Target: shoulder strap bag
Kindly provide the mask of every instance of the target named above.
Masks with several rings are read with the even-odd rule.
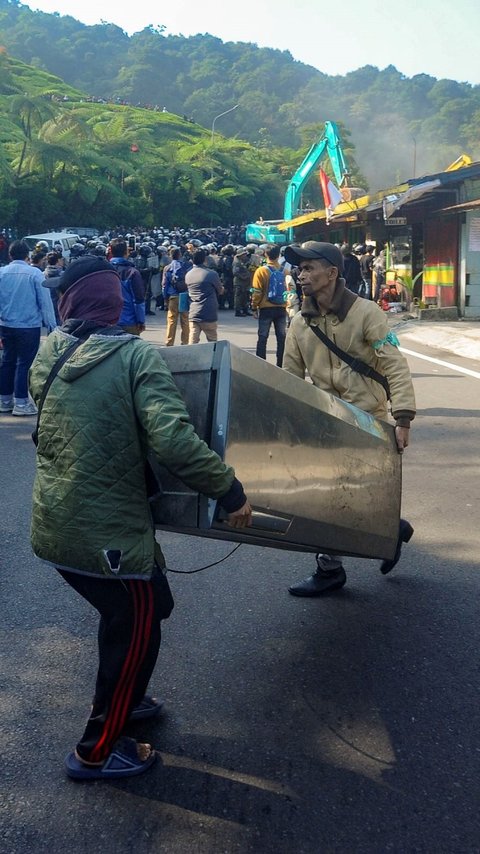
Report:
[[[316,326],[309,325],[312,331],[336,356],[349,365],[350,368],[363,376],[371,378],[380,384],[384,389],[388,400],[391,400],[389,384],[387,378],[363,361],[350,355],[339,347],[326,335]]]
[[[88,339],[85,337],[81,337],[75,341],[69,346],[55,363],[50,372],[43,388],[41,396],[38,403],[37,422],[34,430],[32,433],[32,439],[36,447],[38,444],[38,435],[41,413],[44,403],[46,397],[50,387],[54,379],[57,375],[63,365],[74,351],[83,343]]]

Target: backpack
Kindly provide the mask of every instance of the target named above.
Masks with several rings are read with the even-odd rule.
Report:
[[[179,294],[186,292],[188,289],[185,280],[185,275],[189,268],[187,264],[182,262],[178,262],[181,266],[174,272],[171,266],[165,271],[165,285],[171,285]]]
[[[114,265],[115,269],[121,280],[122,284],[122,290],[125,285],[132,299],[134,299],[131,280],[135,267],[131,267],[130,265]]]
[[[178,293],[182,293],[187,291],[187,285],[185,281],[185,276],[189,269],[190,269],[190,265],[186,262],[181,261],[179,267],[175,273],[171,270],[171,281]]]
[[[284,274],[282,270],[274,268],[268,265],[268,267],[270,274],[267,297],[270,303],[282,305],[285,303],[284,293],[286,288],[285,283]]]

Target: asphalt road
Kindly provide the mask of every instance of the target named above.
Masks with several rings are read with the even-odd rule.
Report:
[[[92,690],[96,661],[96,615],[48,568],[33,557],[27,540],[35,453],[30,437],[32,421],[0,415],[0,588],[1,614],[0,853],[162,854],[260,852],[279,854],[480,852],[478,701],[479,598],[478,559],[480,485],[478,439],[480,380],[410,356],[420,410],[404,462],[404,514],[417,529],[395,572],[383,578],[376,562],[347,559],[348,587],[321,600],[295,599],[285,591],[289,582],[310,573],[312,556],[243,546],[219,566],[193,576],[170,576],[177,606],[167,624],[153,686],[165,700],[165,713],[158,723],[132,727],[131,734],[153,741],[162,758],[145,776],[117,783],[78,784],[64,778],[62,762],[82,729]],[[168,565],[177,570],[193,569],[230,552],[231,544],[162,534]],[[222,324],[231,340],[252,350],[255,346],[255,321],[230,318]],[[163,318],[157,319],[149,337],[160,337]],[[480,371],[480,364],[456,358],[456,363]]]

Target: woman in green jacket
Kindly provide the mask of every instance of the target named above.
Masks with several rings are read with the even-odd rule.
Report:
[[[38,406],[51,370],[71,346],[82,341],[62,364],[45,397],[38,428],[37,467],[33,496],[32,543],[35,554],[55,567],[66,581],[100,612],[99,665],[93,706],[84,732],[75,750],[66,757],[66,774],[77,779],[100,779],[140,774],[155,762],[155,750],[120,736],[128,720],[157,715],[161,704],[145,694],[159,651],[161,620],[169,616],[173,603],[164,572],[165,562],[152,523],[145,478],[146,454],[152,449],[157,459],[189,487],[217,499],[235,528],[251,524],[251,509],[236,474],[196,434],[170,372],[158,351],[146,342],[116,327],[122,306],[120,279],[110,264],[101,258],[85,257],[71,264],[60,279],[59,311],[63,325],[48,336],[30,371],[30,392]]]

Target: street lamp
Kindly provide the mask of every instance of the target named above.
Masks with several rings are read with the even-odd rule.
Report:
[[[236,105],[229,109],[215,116],[212,122],[211,133],[211,142],[213,146],[214,136],[214,129],[216,120],[220,118],[233,111],[239,107],[239,104],[236,104]]]
[[[211,128],[211,136],[212,158],[210,180],[213,181],[214,173],[213,153],[214,135],[215,122],[220,118],[233,111],[238,108],[239,104],[237,104],[232,107],[214,117]],[[213,226],[213,209],[211,213],[210,225]]]

